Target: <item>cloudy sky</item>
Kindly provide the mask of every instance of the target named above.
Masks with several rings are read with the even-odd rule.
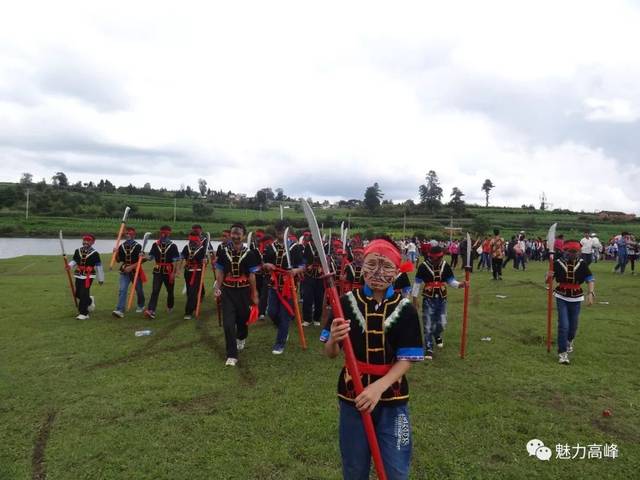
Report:
[[[386,197],[396,201],[414,198],[427,170],[437,171],[447,198],[453,186],[460,187],[469,202],[483,202],[481,186],[486,177],[496,184],[491,203],[505,205],[538,204],[543,190],[555,208],[624,210],[640,213],[640,3],[619,1],[441,2],[314,2],[249,2],[96,2],[10,2],[0,15],[0,179],[16,182],[22,172],[32,172],[37,180],[63,170],[73,182],[108,178],[115,183],[175,187],[205,178],[212,188],[252,193],[263,186],[282,187],[287,195],[320,198],[361,198],[366,186],[378,181]]]

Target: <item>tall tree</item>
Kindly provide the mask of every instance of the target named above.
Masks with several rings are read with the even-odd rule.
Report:
[[[448,203],[452,210],[455,214],[460,215],[464,213],[465,209],[465,203],[463,199],[464,193],[457,187],[453,187],[452,192],[450,196],[450,200]]]
[[[63,187],[68,187],[68,179],[65,173],[63,172],[56,172],[56,173],[52,178],[52,182],[54,186]]]
[[[481,190],[485,192],[486,201],[486,205],[484,206],[488,207],[489,203],[489,197],[490,191],[495,187],[490,179],[486,179],[483,184],[481,188]]]
[[[20,184],[25,185],[29,185],[33,183],[33,175],[30,173],[26,172],[24,173],[23,173],[20,179]]]
[[[276,188],[275,191],[276,194],[275,199],[277,201],[284,201],[285,199],[284,190],[281,188]]]
[[[372,186],[367,187],[364,196],[364,205],[367,210],[372,213],[376,211],[380,206],[382,197],[384,196],[377,182]]]
[[[205,196],[207,193],[207,182],[205,179],[199,178],[198,181],[198,187],[201,194],[201,196]]]
[[[440,185],[438,177],[434,170],[430,170],[425,177],[426,180],[426,184],[420,185],[419,190],[420,199],[421,203],[428,211],[432,213],[438,210],[442,205],[441,200],[443,195],[443,191]]]
[[[266,208],[267,202],[268,201],[267,194],[265,190],[266,189],[262,189],[257,191],[255,196],[255,200],[259,207],[264,208],[262,209]]]

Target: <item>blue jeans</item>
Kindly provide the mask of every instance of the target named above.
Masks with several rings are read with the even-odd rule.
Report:
[[[408,259],[413,263],[417,262],[416,261],[416,252],[410,251],[412,252],[408,252]]]
[[[270,288],[268,301],[267,312],[269,316],[273,321],[277,328],[277,332],[275,345],[284,348],[287,340],[289,329],[289,325],[292,317],[280,301],[276,292],[273,288]],[[289,304],[293,312],[293,306],[291,302]]]
[[[618,257],[618,261],[615,267],[616,272],[619,269],[621,273],[624,273],[627,261],[628,261],[627,253],[625,252],[619,252]]]
[[[575,338],[578,326],[579,315],[581,306],[581,302],[569,302],[559,298],[556,298],[558,317],[558,331],[557,335],[558,353],[563,353],[567,351],[567,344]]]
[[[434,339],[441,337],[447,323],[447,301],[439,297],[430,298],[424,297],[423,300],[423,311],[424,337],[426,350],[433,350]]]
[[[128,288],[130,283],[133,283],[129,273],[120,273],[119,286],[119,293],[118,302],[116,310],[124,312],[126,305]],[[138,299],[137,306],[140,308],[144,308],[145,300],[142,281],[139,278],[136,285],[137,301]]]
[[[386,474],[389,480],[402,480],[408,478],[410,466],[412,449],[412,435],[407,404],[396,406],[388,406],[378,404],[371,415],[373,420]],[[339,434],[343,471],[343,479],[348,480],[368,480],[370,471],[371,455],[360,412],[351,404],[345,401],[339,401],[340,407]]]

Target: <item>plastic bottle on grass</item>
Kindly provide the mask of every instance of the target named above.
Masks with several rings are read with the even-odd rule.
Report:
[[[141,331],[136,331],[135,334],[136,337],[148,336],[152,334],[152,330],[139,330]]]

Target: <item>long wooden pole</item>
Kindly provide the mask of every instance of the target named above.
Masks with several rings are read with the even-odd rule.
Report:
[[[109,268],[112,269],[115,263],[118,249],[119,249],[120,243],[126,224],[127,217],[130,209],[130,207],[126,206],[124,213],[119,229],[114,250],[113,251],[112,256],[110,262]]]
[[[306,339],[304,334],[304,330],[302,325],[302,321],[299,302],[298,301],[298,293],[295,281],[295,278],[287,273],[285,273],[288,277],[291,284],[291,288],[294,310],[299,335],[301,344],[303,350],[307,349]]]

